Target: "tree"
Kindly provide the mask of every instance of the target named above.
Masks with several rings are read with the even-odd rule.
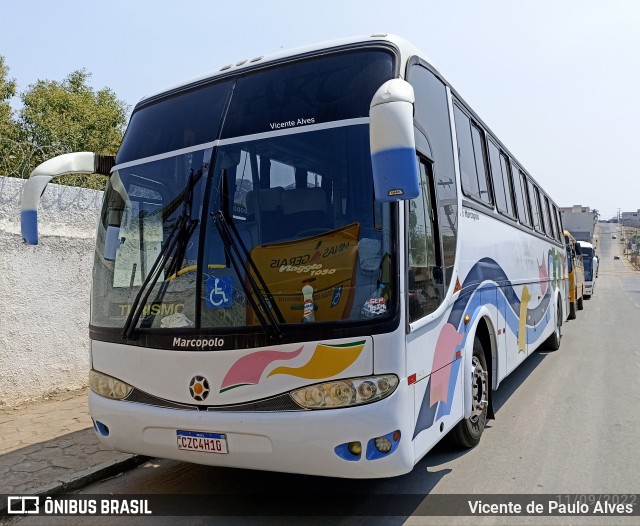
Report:
[[[71,73],[62,82],[41,80],[30,86],[21,95],[23,106],[19,113],[19,124],[25,139],[38,150],[31,161],[34,167],[40,162],[55,155],[76,151],[91,151],[107,155],[115,155],[120,145],[125,127],[128,107],[123,101],[117,99],[116,95],[109,87],[96,91],[86,84],[91,75],[82,68]],[[60,178],[56,182],[96,188],[104,187],[105,180],[104,176],[89,175],[81,177],[67,176]]]
[[[9,68],[6,66],[4,57],[0,55],[0,174],[11,173],[14,169],[15,164],[19,161],[14,151],[14,146],[19,134],[19,129],[14,117],[13,111],[9,101],[16,93],[16,83],[14,79],[8,78]]]
[[[9,79],[8,76],[9,69],[5,63],[4,57],[0,55],[0,137],[4,137],[15,138],[16,124],[13,118],[13,112],[9,101],[16,93],[16,84],[14,79]]]

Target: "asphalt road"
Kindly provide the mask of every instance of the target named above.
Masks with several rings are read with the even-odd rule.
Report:
[[[556,352],[536,352],[505,380],[494,396],[496,419],[490,422],[478,447],[468,451],[455,451],[445,444],[436,446],[407,476],[384,480],[354,481],[207,467],[165,460],[153,461],[120,477],[93,484],[81,492],[85,494],[209,494],[208,501],[241,499],[238,516],[173,518],[154,518],[153,524],[274,524],[303,522],[301,517],[273,517],[298,499],[319,504],[329,518],[304,518],[304,522],[345,524],[639,524],[639,517],[434,517],[421,515],[415,499],[403,499],[402,495],[421,496],[447,494],[465,494],[479,498],[483,494],[513,494],[640,493],[640,460],[638,442],[640,424],[640,275],[623,258],[614,261],[614,255],[623,253],[616,224],[600,224],[596,242],[601,265],[593,296],[575,320],[564,323],[561,349]],[[366,518],[375,503],[391,495],[399,496],[394,506],[396,516]],[[87,518],[47,518],[47,524],[87,524]],[[92,518],[90,524],[122,524],[122,518]],[[127,524],[147,524],[147,519],[127,519]],[[39,523],[24,518],[22,524]],[[343,495],[336,499],[324,493]]]

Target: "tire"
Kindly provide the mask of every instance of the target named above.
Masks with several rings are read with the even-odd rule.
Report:
[[[583,296],[577,300],[577,309],[579,310],[583,310],[584,306],[583,304],[584,296]]]
[[[450,439],[453,444],[461,448],[471,448],[476,446],[479,442],[485,427],[487,417],[489,394],[489,378],[483,346],[477,336],[474,341],[472,360],[473,369],[471,381],[473,390],[472,413],[469,418],[461,420],[450,432]]]
[[[557,306],[555,325],[555,330],[545,343],[545,347],[549,350],[555,351],[559,349],[560,347],[562,335],[562,308],[559,302]]]
[[[569,314],[568,319],[572,320],[576,319],[576,307],[575,302],[570,302],[570,310]]]

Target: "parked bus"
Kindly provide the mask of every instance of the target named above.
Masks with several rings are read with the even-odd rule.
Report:
[[[564,230],[566,253],[566,258],[568,262],[569,282],[569,319],[576,319],[576,310],[583,310],[583,301],[585,293],[585,274],[582,254],[578,243],[569,231]]]
[[[584,271],[584,277],[585,297],[589,298],[594,293],[595,281],[598,269],[598,259],[596,255],[594,247],[591,243],[583,241],[578,241],[578,242],[583,259]]]
[[[93,171],[110,175],[98,228],[91,300],[90,412],[100,441],[116,450],[211,465],[356,478],[388,477],[407,473],[445,434],[464,447],[476,446],[492,413],[492,391],[543,342],[557,350],[568,309],[568,272],[558,207],[498,138],[416,48],[395,36],[373,35],[247,60],[141,100],[135,107],[116,159],[84,152],[57,157],[36,168],[23,194],[23,238],[37,244],[37,202],[47,182],[57,174]]]

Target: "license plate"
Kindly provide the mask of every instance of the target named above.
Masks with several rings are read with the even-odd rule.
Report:
[[[181,430],[177,430],[177,444],[179,450],[195,451],[220,454],[224,454],[228,453],[226,435],[218,433],[209,433]]]

